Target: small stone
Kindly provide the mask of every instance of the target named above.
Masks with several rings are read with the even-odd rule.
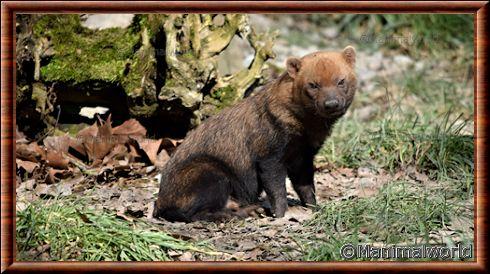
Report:
[[[413,60],[409,57],[404,55],[396,55],[393,60],[396,65],[403,67],[407,67],[412,64],[413,64]]]

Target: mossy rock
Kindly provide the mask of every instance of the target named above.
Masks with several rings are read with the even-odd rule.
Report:
[[[125,68],[137,49],[140,42],[140,34],[133,28],[124,29],[118,28],[112,28],[100,30],[92,30],[81,26],[80,15],[64,15],[47,15],[40,17],[34,26],[33,31],[36,38],[46,37],[50,40],[54,53],[52,60],[46,65],[41,67],[41,80],[47,82],[53,82],[57,81],[66,82],[77,84],[87,81],[119,82],[124,75]]]

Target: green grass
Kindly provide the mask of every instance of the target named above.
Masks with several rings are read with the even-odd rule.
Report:
[[[199,252],[213,254],[212,249],[203,243],[194,243],[174,238],[157,228],[141,221],[132,223],[118,218],[113,214],[89,210],[81,197],[69,199],[53,200],[48,203],[46,201],[32,203],[24,210],[17,212],[16,236],[18,255],[18,260],[40,260],[39,255],[31,252],[40,246],[49,245],[49,260],[58,261],[72,260],[91,261],[166,261],[171,260],[168,251],[173,250]]]
[[[328,139],[320,153],[329,162],[336,166],[356,167],[369,166],[395,171],[412,165],[417,167],[420,171],[430,174],[432,178],[440,179],[449,177],[460,180],[467,180],[473,178],[473,155],[474,149],[473,136],[461,134],[461,130],[465,127],[467,122],[456,124],[459,118],[450,121],[448,112],[442,122],[431,125],[423,124],[415,117],[410,119],[398,120],[388,117],[381,119],[369,128],[363,128],[363,125],[350,121],[343,121],[336,129],[338,133]]]
[[[451,185],[436,187],[429,187],[411,184],[407,182],[397,181],[384,186],[376,196],[365,198],[356,197],[348,200],[334,201],[322,204],[313,219],[308,225],[312,227],[314,232],[310,235],[305,236],[304,249],[308,251],[303,259],[317,261],[342,260],[339,251],[344,244],[381,244],[385,246],[396,244],[401,246],[412,245],[433,244],[453,246],[455,242],[451,239],[446,239],[442,242],[436,240],[430,235],[437,234],[439,230],[444,229],[451,223],[451,216],[457,215],[464,216],[469,220],[473,220],[473,210],[460,200],[448,198],[458,189]],[[458,232],[460,237],[459,241],[465,244],[473,243],[472,236],[462,232]],[[317,232],[324,232],[326,236],[319,238],[313,236]]]

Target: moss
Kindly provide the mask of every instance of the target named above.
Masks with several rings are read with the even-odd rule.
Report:
[[[230,85],[223,87],[217,89],[211,94],[212,98],[217,99],[221,102],[218,107],[218,109],[222,109],[234,103],[235,102],[236,94],[236,89],[235,89]]]
[[[109,82],[115,82],[120,80],[123,75],[126,64],[134,53],[134,50],[140,40],[139,33],[134,32],[134,28],[123,29],[119,28],[113,28],[101,30],[91,30],[83,27],[80,22],[80,17],[77,15],[43,15],[36,23],[33,29],[35,37],[46,37],[51,40],[52,45],[55,52],[53,59],[45,66],[41,67],[41,76],[43,80],[49,82],[58,81],[79,83],[90,80],[97,80]]]
[[[185,51],[179,56],[179,60],[180,58],[181,60],[189,62],[196,59],[196,57],[194,53],[190,51]]]

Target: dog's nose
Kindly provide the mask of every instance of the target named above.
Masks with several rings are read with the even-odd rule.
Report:
[[[339,105],[339,104],[338,100],[334,99],[333,100],[329,100],[325,101],[324,106],[325,104],[325,108],[329,109],[333,109],[338,107]]]

